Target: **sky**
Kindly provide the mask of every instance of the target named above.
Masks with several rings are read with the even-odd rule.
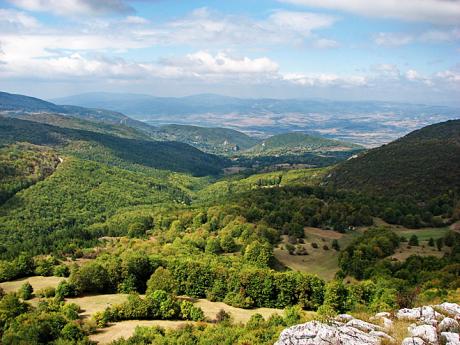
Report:
[[[226,0],[220,1],[158,0],[0,0],[0,90],[50,99],[74,94],[99,91],[141,93],[159,96],[181,96],[203,93],[215,93],[237,97],[306,98],[321,98],[341,100],[378,100],[433,104],[460,105],[460,0]]]

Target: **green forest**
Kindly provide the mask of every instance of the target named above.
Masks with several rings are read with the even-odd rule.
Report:
[[[84,120],[47,123],[1,117],[0,122],[0,282],[5,285],[24,278],[21,288],[10,291],[0,288],[0,335],[2,344],[91,344],[97,331],[130,320],[191,322],[180,328],[139,327],[125,339],[114,340],[112,344],[273,344],[283,328],[314,318],[327,321],[339,313],[372,313],[422,305],[449,299],[458,302],[460,283],[460,233],[450,226],[460,220],[459,180],[456,165],[460,160],[458,121],[429,127],[385,146],[359,153],[357,157],[345,160],[336,157],[313,168],[259,172],[249,169],[225,176],[223,169],[234,164],[228,157],[209,154],[183,143],[154,141],[143,136],[133,137],[124,127],[95,125]],[[336,258],[332,280],[309,272],[291,268],[289,260],[319,254]],[[281,312],[267,318],[256,312],[245,322],[237,322],[223,308],[210,318],[199,303],[220,303],[242,310],[270,308]],[[116,296],[121,300],[84,318],[77,299],[100,295]],[[59,283],[36,291],[28,280],[36,277],[59,278]],[[440,155],[421,159],[427,149]],[[279,157],[265,156],[271,165]],[[396,258],[406,251],[411,254],[401,259]]]

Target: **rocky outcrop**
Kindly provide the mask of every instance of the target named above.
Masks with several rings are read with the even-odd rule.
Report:
[[[275,345],[374,345],[396,343],[395,339],[391,336],[394,321],[400,320],[412,322],[408,329],[407,337],[402,341],[401,345],[460,345],[459,333],[460,329],[460,307],[457,303],[445,303],[438,305],[399,310],[392,315],[386,312],[378,313],[371,318],[369,322],[357,319],[347,314],[342,314],[327,323],[314,321],[284,329]]]

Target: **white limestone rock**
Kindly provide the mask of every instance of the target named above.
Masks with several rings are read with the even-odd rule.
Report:
[[[458,333],[446,332],[442,332],[440,337],[441,339],[441,344],[444,345],[460,345],[460,337]]]
[[[411,309],[406,308],[400,309],[396,314],[396,318],[400,320],[417,321],[428,324],[432,325],[436,325],[438,321],[443,319],[445,317],[436,311],[432,306],[425,306]]]
[[[338,322],[343,322],[345,323],[354,319],[354,317],[348,314],[341,314],[336,317],[335,316],[335,320],[340,321]]]
[[[423,341],[423,339],[416,337],[407,337],[402,341],[401,345],[423,345],[427,344]]]
[[[297,325],[284,330],[281,334],[275,345],[339,345],[343,344],[352,345],[379,345],[381,341],[380,337],[376,335],[371,335],[352,327],[346,325],[340,326],[333,326],[316,321],[312,321],[301,325]]]
[[[383,328],[377,325],[370,323],[357,319],[353,319],[346,323],[347,326],[352,327],[353,327],[362,331],[368,333],[372,331],[383,331]]]
[[[460,326],[459,322],[454,319],[450,318],[451,317],[446,317],[439,323],[438,328],[438,332],[450,332],[459,333],[460,331]]]
[[[422,325],[418,326],[410,326],[409,329],[410,334],[414,337],[417,337],[423,339],[426,343],[436,345],[438,344],[438,338],[437,331],[435,327],[430,325]]]
[[[460,305],[453,303],[446,302],[436,306],[436,308],[440,309],[443,312],[449,315],[450,317],[458,319],[460,318]]]

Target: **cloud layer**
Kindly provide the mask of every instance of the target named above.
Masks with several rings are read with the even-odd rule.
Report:
[[[362,15],[377,17],[400,19],[410,21],[416,21],[429,22],[444,25],[458,24],[460,21],[460,1],[454,0],[380,0],[376,1],[364,0],[279,0],[282,2],[305,6],[322,8],[345,11]]]

